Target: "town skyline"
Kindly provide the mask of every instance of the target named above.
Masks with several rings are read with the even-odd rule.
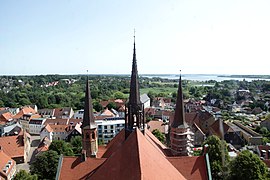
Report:
[[[0,2],[0,9],[0,43],[1,75],[30,75],[63,74],[84,74],[88,68],[90,74],[130,74],[133,46],[133,29],[136,28],[136,45],[139,74],[178,74],[181,68],[183,74],[222,74],[265,75],[270,74],[268,70],[270,55],[268,51],[270,47],[270,24],[268,20],[270,16],[269,8],[270,2],[266,1],[228,1],[224,2],[208,1],[191,1],[187,2],[181,1],[145,1],[127,2],[123,1],[111,2],[68,1],[48,2],[38,2],[24,1],[22,2]]]

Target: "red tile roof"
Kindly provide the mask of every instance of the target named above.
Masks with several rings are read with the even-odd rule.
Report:
[[[54,117],[59,118],[63,117],[61,116],[66,116],[70,117],[72,109],[71,107],[64,107],[62,108],[55,108],[54,115]]]
[[[33,109],[30,107],[24,107],[18,112],[20,113],[18,113],[12,118],[17,119],[18,119],[22,117],[23,115],[30,114],[36,114],[37,112]]]
[[[99,147],[101,154],[106,151],[102,157],[103,158],[87,158],[88,161],[82,162],[80,157],[64,157],[61,169],[60,170],[60,179],[103,179],[115,179],[119,180],[124,179],[192,179],[207,179],[206,163],[203,156],[195,157],[191,157],[187,156],[183,157],[166,157],[168,149],[149,131],[146,128],[144,135],[137,129],[129,135],[127,139],[125,139],[125,128],[105,147]],[[99,153],[97,157],[101,157]]]
[[[258,146],[259,154],[259,155],[266,159],[270,159],[269,153],[267,152],[270,152],[270,146],[266,145],[260,145]],[[262,156],[262,150],[266,151],[264,154],[264,156]]]
[[[208,176],[207,175],[206,163],[204,157],[205,156],[181,156],[179,157],[169,157],[167,158],[171,163],[186,179],[191,180],[203,180],[207,179]]]
[[[66,132],[66,128],[69,126],[65,125],[57,125],[51,124],[49,125],[53,131],[54,132]]]
[[[103,156],[102,156],[103,158],[107,158],[111,156],[122,144],[125,140],[125,129],[122,129],[109,143],[106,148],[107,148],[107,149]]]
[[[165,133],[165,127],[163,122],[161,121],[155,121],[151,120],[153,121],[148,122],[148,128],[149,126],[148,130],[151,132],[156,129],[158,129],[161,133]]]
[[[64,157],[63,160],[61,169],[60,174],[60,180],[70,180],[87,179],[88,176],[89,178],[90,173],[102,164],[106,159],[92,158],[87,158],[87,160],[83,162],[82,163],[81,157]]]
[[[209,129],[212,134],[218,136],[220,138],[222,138],[222,134],[221,129],[222,131],[221,125],[223,125],[223,134],[224,132],[223,137],[225,133],[226,134],[229,129],[229,126],[221,120],[216,120],[210,127]]]
[[[54,124],[67,125],[69,121],[68,119],[46,119],[46,122],[45,120],[44,125],[50,124]]]
[[[25,156],[24,155],[24,150],[23,135],[21,134],[17,136],[10,136],[0,137],[0,145],[3,150],[6,154],[12,158],[19,157]]]
[[[0,120],[8,121],[13,119],[13,115],[9,112],[5,112],[7,113],[3,113],[0,117]]]
[[[15,161],[11,159],[12,158],[5,153],[4,152],[4,151],[0,149],[0,177],[2,176],[7,177],[10,172],[12,168],[15,164]],[[11,161],[10,167],[7,170],[7,172],[4,172],[3,169],[5,168],[9,161]]]
[[[115,153],[111,156],[97,169],[93,173],[90,177],[92,179],[113,179],[121,180],[128,179],[133,180],[146,179],[162,179],[166,180],[181,179],[185,179],[173,165],[148,141],[139,130],[135,130],[135,131],[131,133],[124,143],[119,147]]]

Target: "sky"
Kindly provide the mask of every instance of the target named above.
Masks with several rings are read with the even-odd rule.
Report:
[[[134,27],[136,31],[136,49],[139,74],[178,74],[181,68],[183,74],[270,74],[270,0],[156,0],[109,0],[105,1],[93,0],[49,0],[37,1],[33,0],[13,1],[7,1],[1,0],[0,7],[0,75],[78,74],[85,74],[87,70],[92,74],[130,74],[132,64]]]

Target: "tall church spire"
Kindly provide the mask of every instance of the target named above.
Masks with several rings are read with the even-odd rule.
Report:
[[[133,53],[132,70],[131,75],[130,90],[129,103],[132,104],[138,104],[142,103],[140,101],[139,82],[137,66],[136,52],[135,41],[135,33],[134,36],[134,46]]]
[[[174,119],[171,126],[176,128],[177,127],[181,126],[186,127],[187,127],[187,125],[185,121],[184,107],[183,103],[183,99],[182,84],[181,74],[180,74],[178,90],[176,104],[175,112],[174,117]]]
[[[170,141],[172,154],[175,156],[184,156],[191,155],[192,151],[191,147],[193,146],[191,142],[194,140],[192,138],[193,134],[190,130],[185,121],[185,117],[184,110],[183,100],[182,83],[181,74],[180,74],[178,91],[177,96],[175,112],[174,118],[172,124],[171,122],[170,135]]]
[[[88,76],[87,75],[86,86],[85,97],[84,112],[83,121],[81,126],[82,132],[82,149],[85,154],[86,152],[86,156],[89,157],[96,157],[98,149],[98,141],[97,130],[95,121],[93,113],[93,108],[92,103],[91,92],[90,92]]]
[[[93,110],[91,94],[89,84],[88,75],[87,77],[86,86],[85,95],[84,112],[82,125],[81,127],[83,128],[88,127],[92,129],[92,128],[96,128],[95,120],[94,119]]]
[[[139,80],[137,66],[136,52],[135,39],[135,33],[134,35],[134,46],[133,53],[132,68],[130,86],[130,93],[129,100],[127,106],[127,108],[125,113],[126,115],[125,120],[126,138],[136,127],[138,128],[142,131],[144,132],[145,125],[144,120],[144,109],[143,105],[140,100],[139,84]]]

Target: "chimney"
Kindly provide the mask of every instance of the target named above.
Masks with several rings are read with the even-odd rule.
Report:
[[[82,150],[81,157],[81,161],[83,162],[87,160],[86,151],[87,150]]]

